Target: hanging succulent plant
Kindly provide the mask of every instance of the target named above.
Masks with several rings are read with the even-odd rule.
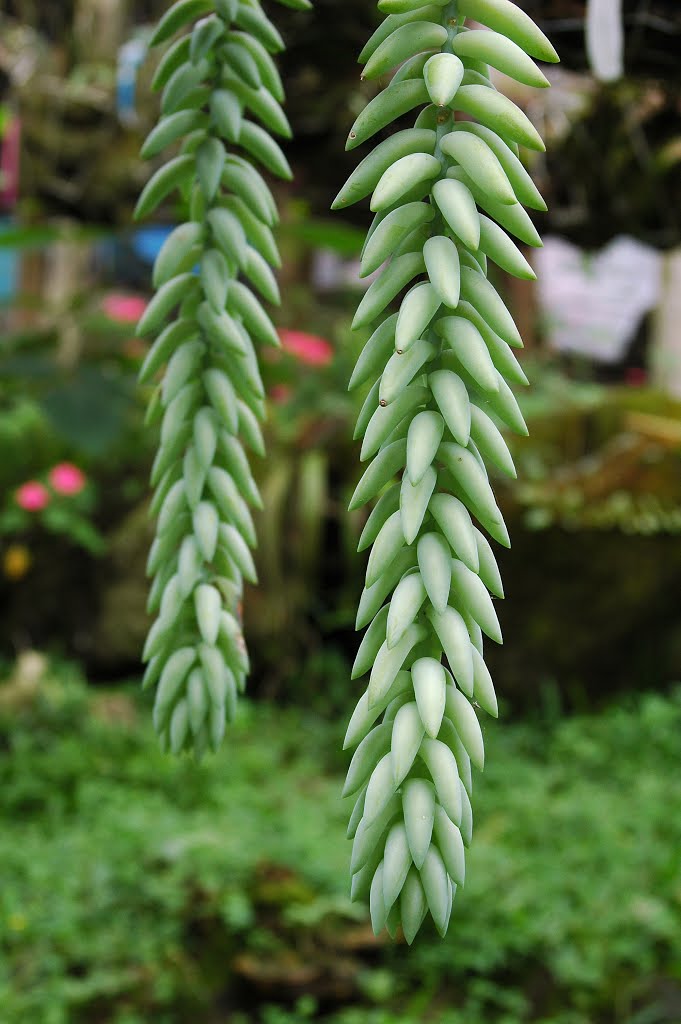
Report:
[[[145,383],[166,367],[151,402],[148,421],[161,424],[160,445],[152,472],[157,532],[147,567],[153,579],[148,606],[157,616],[146,643],[144,687],[156,686],[154,721],[162,746],[176,752],[193,749],[197,756],[219,745],[245,683],[249,665],[239,614],[243,580],[256,581],[252,552],[256,539],[250,508],[261,503],[244,448],[263,455],[264,391],[258,365],[258,348],[279,345],[278,333],[256,294],[275,305],[280,299],[272,268],[280,265],[273,230],[279,220],[273,195],[254,163],[284,180],[292,177],[286,158],[270,133],[290,137],[289,125],[281,107],[283,89],[272,55],[283,48],[281,36],[255,0],[179,0],[163,15],[151,43],[162,44],[181,31],[160,62],[153,84],[161,93],[161,119],[144,144],[142,155],[150,159],[180,141],[180,152],[154,173],[138,201],[136,217],[149,216],[170,193],[179,191],[189,217],[169,235],[153,268],[156,293],[139,325],[138,334],[156,337],[139,375]],[[290,8],[307,9],[309,0],[279,0]]]
[[[509,384],[528,383],[512,350],[523,345],[515,323],[487,274],[488,258],[509,274],[533,279],[534,273],[510,235],[532,246],[541,242],[524,206],[545,210],[545,204],[518,157],[518,144],[543,151],[543,142],[525,114],[491,84],[490,66],[530,86],[549,85],[533,58],[551,62],[559,59],[549,41],[525,13],[508,0],[449,0],[424,6],[417,0],[379,0],[378,7],[387,16],[360,54],[365,79],[374,79],[399,66],[389,85],[364,108],[351,129],[346,148],[355,149],[397,118],[421,107],[414,126],[383,141],[359,164],[333,204],[337,210],[370,196],[374,216],[361,257],[362,277],[381,269],[359,305],[353,327],[377,325],[359,358],[349,386],[373,383],[356,424],[362,461],[371,460],[350,502],[354,510],[380,495],[360,539],[360,551],[372,546],[356,624],[366,630],[354,664],[352,678],[371,675],[350,722],[344,747],[355,749],[343,793],[357,797],[348,832],[352,839],[352,898],[369,898],[373,928],[394,934],[400,922],[410,944],[429,911],[441,935],[447,931],[456,887],[465,881],[464,849],[472,839],[472,766],[483,769],[483,737],[475,708],[497,715],[495,691],[483,657],[483,636],[502,642],[492,596],[504,596],[495,558],[487,536],[508,547],[509,537],[488,478],[485,461],[514,477],[514,464],[497,422],[523,435],[527,428]],[[397,313],[388,308],[406,287]],[[468,28],[467,17],[489,29]]]

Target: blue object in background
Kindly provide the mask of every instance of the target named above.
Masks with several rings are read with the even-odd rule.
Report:
[[[151,225],[130,231],[119,233],[113,233],[97,246],[97,260],[103,279],[120,286],[124,286],[143,291],[151,289],[152,267],[163,244],[176,225]]]
[[[148,48],[145,38],[137,37],[128,41],[119,49],[118,56],[117,79],[117,109],[119,120],[126,125],[133,125],[138,121],[137,106],[137,81],[140,69],[146,57]]]
[[[19,288],[20,272],[20,259],[19,250],[15,248],[2,246],[2,235],[15,227],[12,218],[0,218],[0,305],[7,305],[16,297]]]
[[[137,230],[132,237],[131,244],[135,255],[143,262],[149,266],[153,265],[162,246],[173,229],[174,225],[152,225]]]

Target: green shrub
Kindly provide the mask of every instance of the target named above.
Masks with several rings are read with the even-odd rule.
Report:
[[[347,857],[339,766],[328,759],[338,740],[319,718],[301,713],[245,704],[224,753],[202,766],[169,760],[158,751],[144,711],[120,692],[93,697],[71,672],[44,686],[38,701],[13,710],[0,689],[0,864],[0,1018],[4,1024],[199,1024],[221,1020],[236,1024],[301,1024],[339,1005],[328,997],[316,1001],[314,984],[294,986],[298,969],[338,963],[356,1005],[337,1008],[334,1024],[622,1024],[678,1024],[674,1001],[681,987],[681,791],[672,784],[681,767],[681,691],[589,718],[487,729],[491,765],[477,785],[477,842],[448,940],[425,942],[410,951],[366,946],[366,953],[348,953],[349,937],[365,928],[343,887]],[[264,982],[273,965],[284,965],[291,986],[273,994]],[[245,999],[242,962],[250,967]]]

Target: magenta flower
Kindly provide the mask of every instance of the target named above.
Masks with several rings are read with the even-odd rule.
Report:
[[[52,468],[49,475],[49,480],[51,485],[56,492],[62,495],[71,496],[78,494],[85,488],[87,481],[85,474],[76,466],[67,462],[59,464]]]
[[[131,295],[115,293],[105,297],[102,303],[102,308],[105,314],[112,320],[122,323],[137,323],[147,309],[147,303],[142,297]]]
[[[39,512],[46,508],[50,501],[50,494],[47,488],[43,484],[38,481],[33,480],[27,482],[17,489],[15,494],[15,498],[17,505],[26,511],[33,512]]]
[[[325,338],[294,330],[280,329],[278,333],[282,343],[282,348],[301,362],[311,366],[326,366],[332,361],[334,354],[332,345]]]

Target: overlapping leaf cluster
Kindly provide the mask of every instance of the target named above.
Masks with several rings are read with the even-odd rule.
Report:
[[[557,61],[554,48],[526,14],[508,0],[457,0],[423,5],[417,0],[379,0],[378,8],[388,15],[361,53],[365,78],[374,79],[399,67],[386,89],[365,107],[350,131],[347,148],[354,149],[400,116],[421,107],[414,126],[381,142],[357,167],[333,204],[337,209],[370,196],[374,217],[361,257],[363,277],[383,268],[366,292],[353,322],[356,328],[379,323],[359,358],[350,387],[373,383],[356,424],[362,460],[371,460],[350,503],[353,510],[380,495],[361,536],[360,551],[372,545],[356,628],[368,627],[355,660],[353,679],[370,672],[369,684],[351,719],[344,745],[355,748],[344,793],[357,796],[349,827],[353,898],[369,898],[374,929],[395,931],[399,923],[411,943],[429,911],[440,934],[446,933],[457,886],[465,882],[465,848],[472,839],[472,766],[483,769],[483,739],[475,707],[497,716],[495,691],[483,657],[483,635],[501,643],[501,634],[492,596],[503,597],[500,575],[487,535],[507,547],[510,539],[487,475],[486,461],[513,477],[514,465],[498,423],[522,434],[527,430],[510,385],[528,383],[512,350],[523,345],[515,323],[488,276],[488,260],[519,278],[533,278],[533,271],[510,235],[535,247],[541,242],[524,206],[545,210],[544,203],[518,156],[518,144],[540,151],[544,146],[531,121],[490,80],[490,66],[529,86],[549,84],[532,58]],[[407,288],[396,313],[387,308]],[[481,23],[486,29],[468,27],[466,18]]]
[[[143,156],[151,158],[180,142],[180,151],[155,172],[140,197],[135,216],[147,216],[176,189],[189,217],[169,235],[156,260],[153,277],[156,293],[139,325],[139,334],[155,337],[140,376],[146,382],[166,367],[150,404],[149,422],[160,422],[160,444],[152,473],[157,531],[147,566],[153,579],[148,606],[157,615],[145,646],[145,687],[156,686],[154,721],[164,749],[196,751],[197,757],[219,745],[249,670],[239,613],[243,580],[256,581],[251,549],[256,541],[250,508],[261,503],[245,449],[264,454],[260,423],[264,416],[264,390],[258,366],[258,347],[279,345],[277,333],[260,300],[278,304],[279,294],[272,268],[280,265],[272,230],[278,221],[276,203],[255,162],[278,177],[290,179],[289,165],[270,132],[286,137],[291,134],[282,107],[283,89],[272,55],[283,48],[281,37],[256,0],[178,0],[163,17],[151,42],[159,45],[183,30],[161,59],[153,84],[161,92],[161,118],[143,146]],[[306,9],[309,0],[280,0],[290,7]]]

